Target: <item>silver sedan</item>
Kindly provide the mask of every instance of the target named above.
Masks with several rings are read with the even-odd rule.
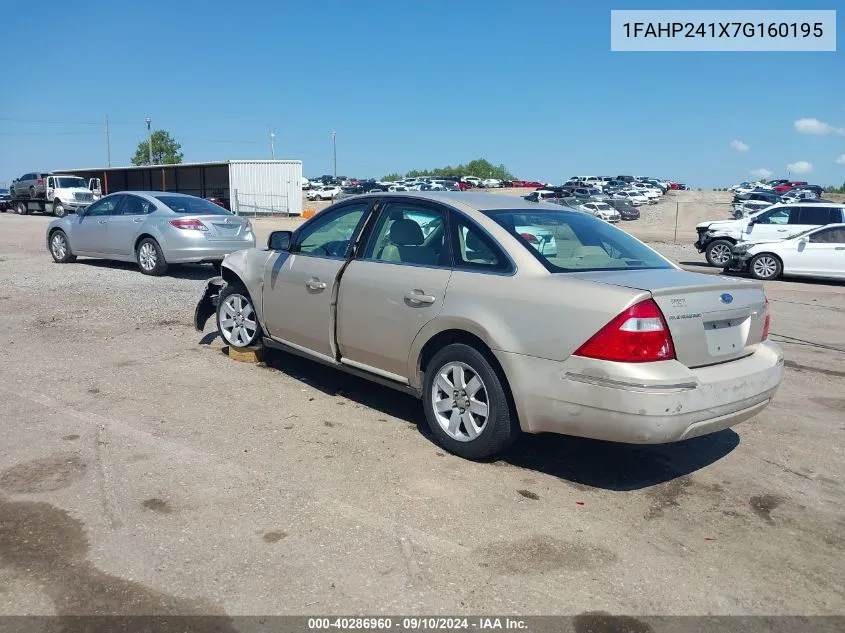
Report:
[[[73,262],[79,255],[121,261],[135,261],[143,274],[164,275],[170,263],[211,263],[218,267],[226,255],[235,251],[256,246],[252,223],[207,200],[179,193],[127,191],[106,196],[80,211],[49,223],[46,235],[48,249],[57,263]]]

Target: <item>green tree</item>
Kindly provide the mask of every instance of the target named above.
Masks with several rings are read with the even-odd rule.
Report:
[[[397,173],[391,173],[386,175],[385,175],[382,180],[388,182],[392,182],[400,179],[404,177],[401,174]]]
[[[839,187],[829,186],[824,188],[824,192],[829,193],[845,193],[845,183],[844,181],[841,187]]]
[[[496,166],[485,159],[480,158],[471,161],[466,164],[461,164],[453,166],[449,165],[442,167],[432,169],[420,170],[411,170],[406,173],[404,177],[412,178],[417,177],[440,177],[453,175],[462,176],[475,176],[479,178],[494,178],[502,180],[513,180],[515,176],[502,164]],[[384,180],[396,180],[403,176],[394,173],[384,177]]]
[[[163,130],[158,130],[153,132],[151,137],[152,145],[152,164],[177,164],[181,163],[183,159],[183,155],[181,151],[181,145],[173,139],[167,131]],[[150,165],[150,157],[149,140],[145,139],[139,143],[137,149],[131,160],[133,165]]]

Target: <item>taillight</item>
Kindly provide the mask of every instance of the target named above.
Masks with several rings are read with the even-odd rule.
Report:
[[[675,353],[670,332],[660,309],[651,298],[631,306],[607,324],[577,350],[573,355],[604,360],[622,362],[649,362],[675,359]]]
[[[528,233],[520,233],[521,237],[527,241],[532,244],[539,244],[539,240],[535,235]]]
[[[175,227],[180,229],[191,230],[207,231],[208,229],[199,219],[176,219],[170,221],[170,224]]]
[[[251,232],[253,229],[251,222],[249,219],[244,219],[244,223],[243,225],[245,229],[247,232]]]
[[[44,183],[44,179],[42,178],[37,179],[37,185],[43,185]]]
[[[765,298],[765,305],[764,322],[761,340],[765,340],[768,338],[770,330],[771,318],[769,310],[769,302],[767,298]]]

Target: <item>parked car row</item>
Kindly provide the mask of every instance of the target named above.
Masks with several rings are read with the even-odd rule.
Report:
[[[747,216],[736,219],[703,222],[696,226],[698,237],[695,246],[699,252],[703,252],[710,265],[731,270],[746,271],[756,278],[764,280],[774,279],[782,275],[792,275],[839,279],[845,277],[845,241],[836,241],[845,236],[840,225],[845,224],[845,204],[805,200],[801,202],[777,203]]]
[[[823,189],[817,185],[810,185],[802,181],[775,180],[768,183],[757,182],[753,183],[743,182],[728,189],[735,193],[732,202],[733,216],[737,218],[744,217],[777,203],[791,203],[805,201],[817,201],[828,202],[822,199]]]

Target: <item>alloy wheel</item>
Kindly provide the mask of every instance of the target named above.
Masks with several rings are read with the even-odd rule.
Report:
[[[724,244],[718,244],[711,249],[711,260],[716,264],[721,266],[725,264],[730,260],[732,252],[730,247]]]
[[[753,267],[753,271],[759,278],[770,278],[774,276],[778,267],[777,261],[771,256],[765,255],[760,257],[758,257],[754,262]]]
[[[56,232],[51,239],[51,249],[55,258],[59,260],[63,259],[67,253],[67,243],[65,237],[61,232]]]
[[[155,247],[150,242],[146,242],[139,248],[139,262],[142,268],[147,271],[151,271],[156,267],[157,261],[157,255]]]
[[[449,362],[440,369],[432,387],[430,397],[437,421],[445,433],[455,440],[465,442],[472,441],[482,433],[488,421],[489,411],[487,390],[479,374],[468,365],[461,362]]]
[[[255,338],[258,328],[254,310],[248,298],[238,294],[231,294],[225,298],[220,308],[220,331],[227,343],[240,347],[246,346]]]

